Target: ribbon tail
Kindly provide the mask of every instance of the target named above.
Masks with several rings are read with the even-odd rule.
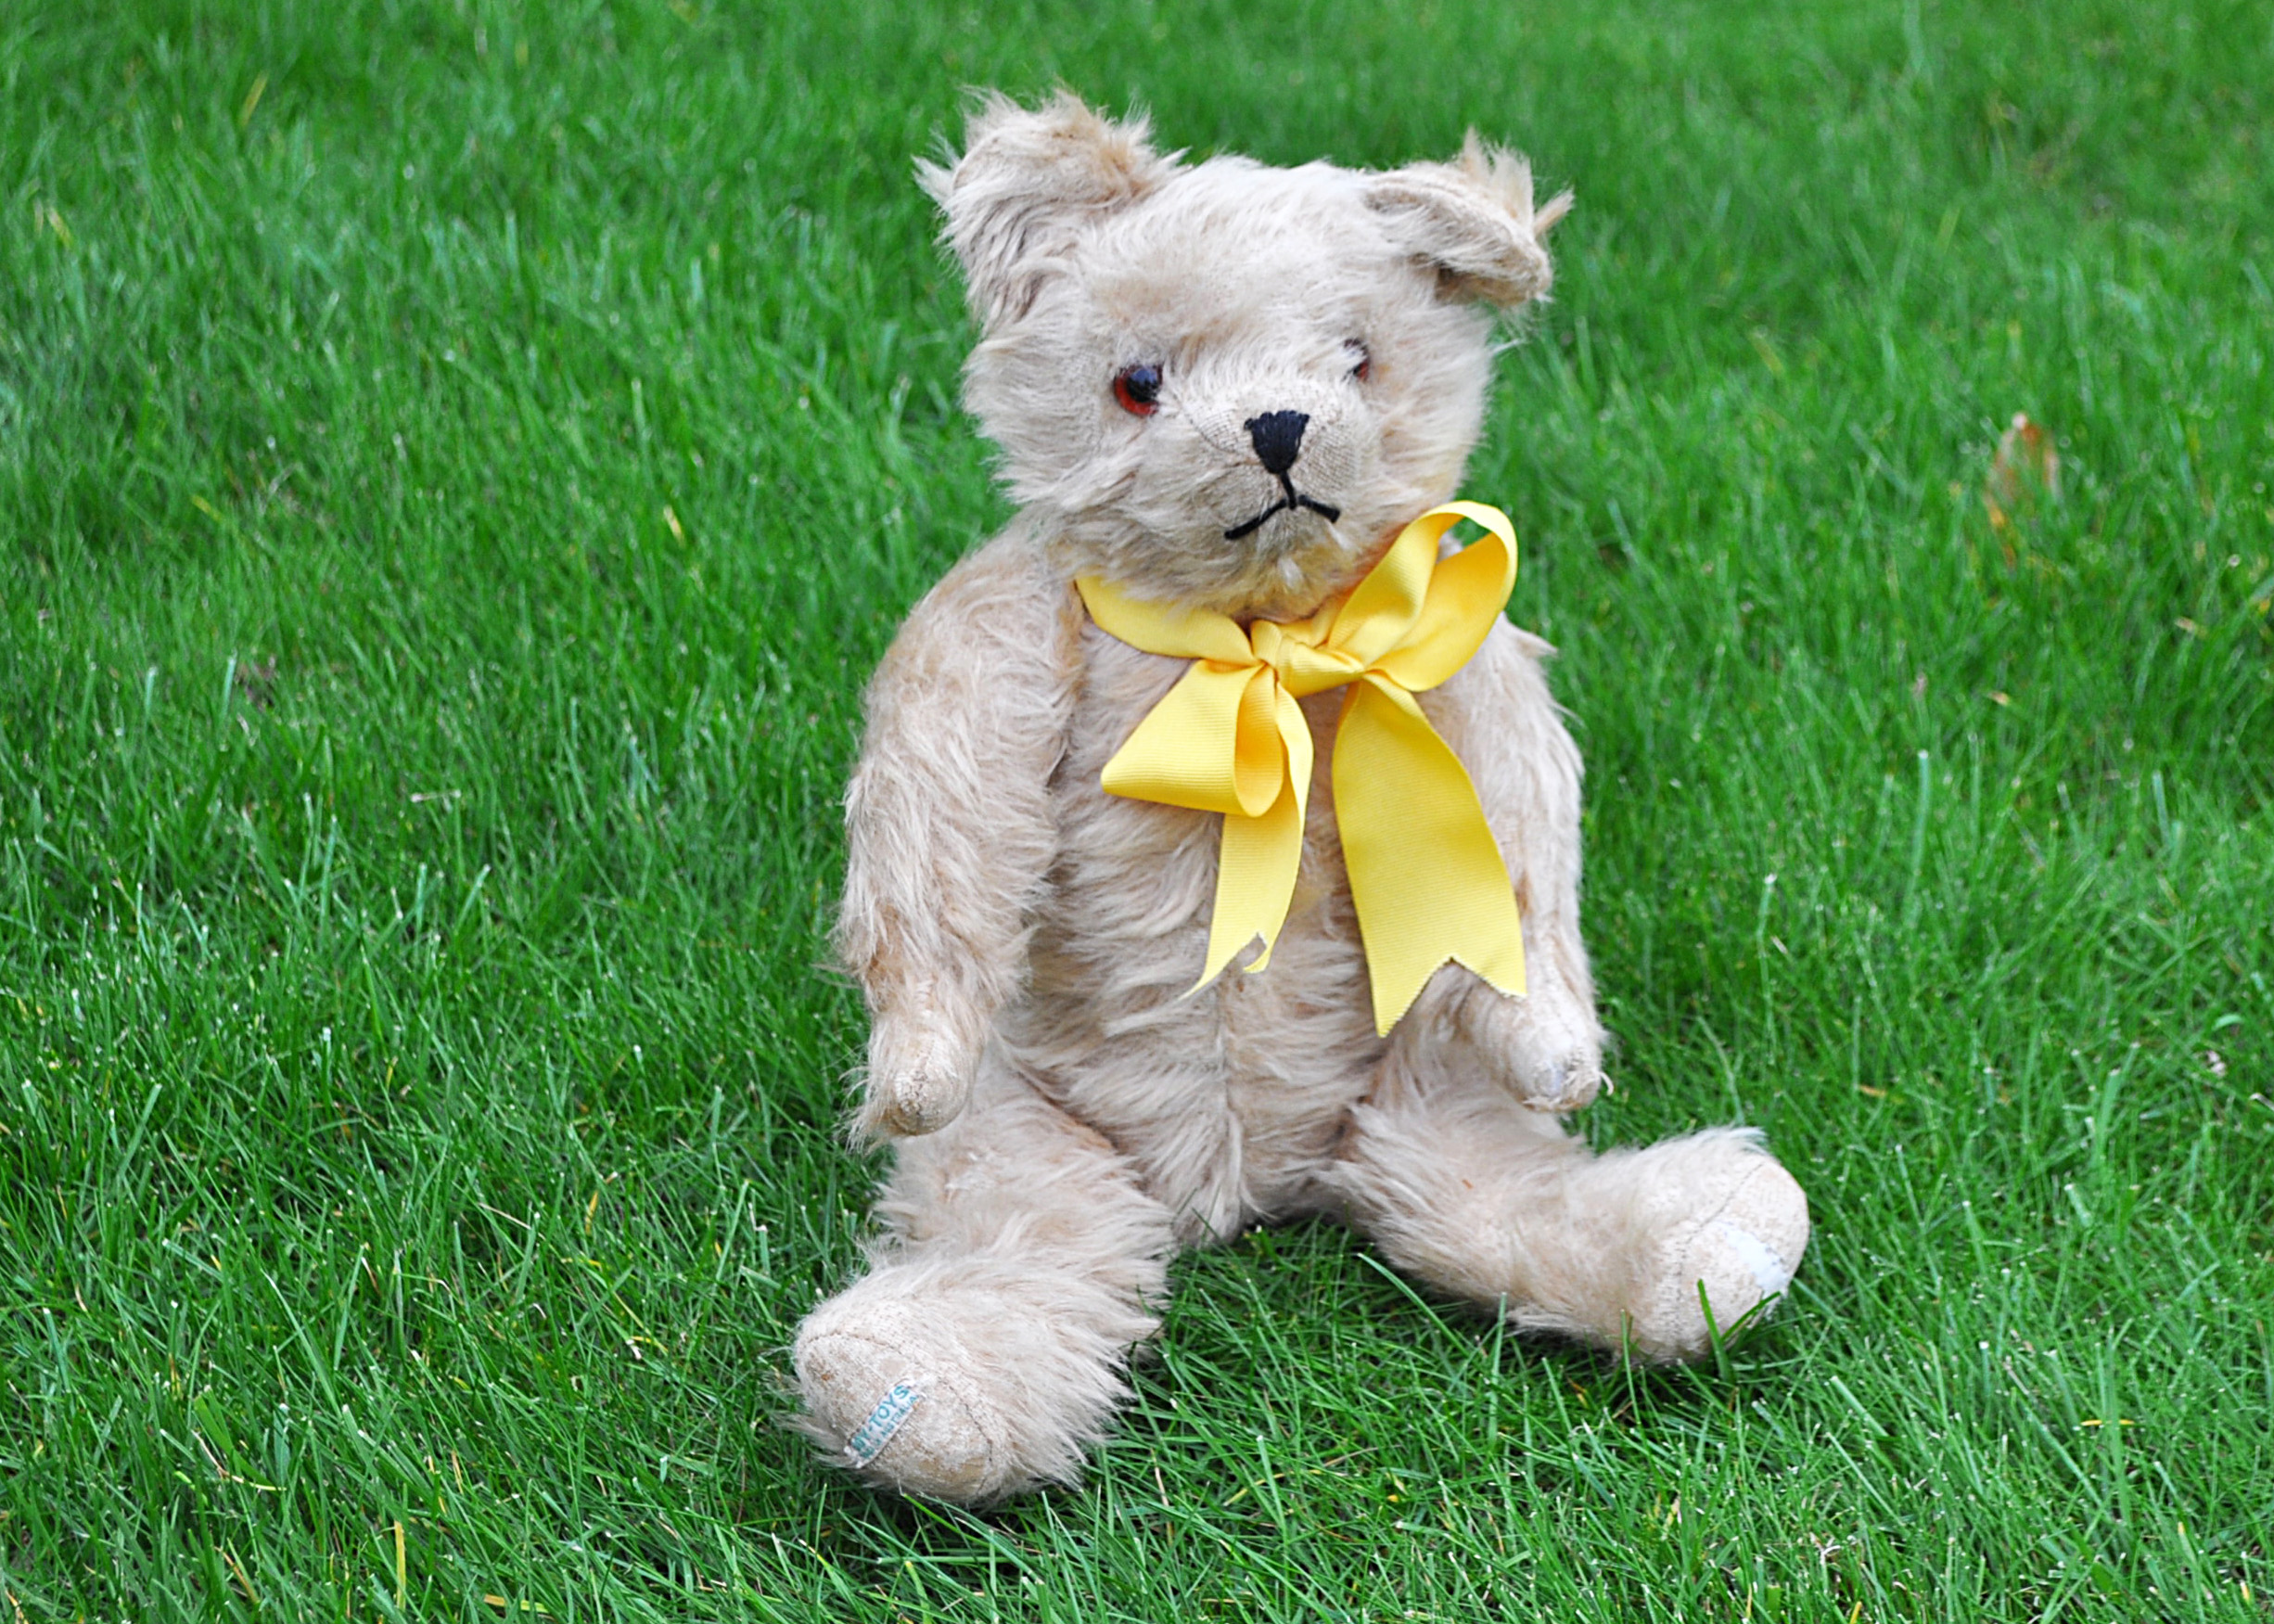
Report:
[[[1333,777],[1342,847],[1369,967],[1377,1032],[1386,1035],[1446,960],[1456,960],[1506,995],[1523,995],[1527,986],[1520,917],[1510,876],[1467,773],[1408,692],[1372,675],[1352,687],[1333,755]]]
[[[1191,992],[1208,985],[1239,953],[1260,936],[1264,951],[1247,969],[1250,973],[1264,968],[1286,917],[1302,853],[1304,797],[1297,792],[1297,780],[1290,774],[1277,799],[1259,818],[1226,813],[1220,849],[1220,865],[1205,968]]]

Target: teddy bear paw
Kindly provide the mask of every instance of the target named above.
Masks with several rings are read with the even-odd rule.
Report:
[[[1591,1017],[1570,1000],[1541,987],[1523,999],[1494,999],[1488,1007],[1489,1029],[1479,1034],[1503,1085],[1527,1108],[1559,1114],[1574,1112],[1592,1102],[1603,1082],[1601,1037]]]
[[[1520,1065],[1514,1068],[1514,1090],[1519,1101],[1529,1108],[1561,1115],[1578,1111],[1595,1099],[1604,1081],[1599,1056],[1591,1051],[1544,1057],[1528,1066]]]
[[[969,1044],[960,1041],[942,1026],[926,1020],[879,1017],[872,1029],[868,1093],[861,1122],[865,1130],[893,1137],[913,1137],[936,1132],[955,1119],[968,1103],[977,1057]]]

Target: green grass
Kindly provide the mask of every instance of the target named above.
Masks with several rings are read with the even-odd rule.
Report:
[[[984,9],[812,4],[27,4],[0,15],[0,1582],[24,1620],[188,1618],[2263,1618],[2274,1528],[2274,17],[2252,3],[1368,5],[1107,1]],[[1468,492],[1511,509],[1527,547],[1514,613],[1562,646],[1557,681],[1590,759],[1590,916],[1620,1085],[1588,1119],[1604,1142],[1739,1118],[1760,1124],[1809,1186],[1820,1228],[1793,1300],[1768,1332],[1698,1372],[1649,1375],[1499,1333],[1409,1289],[1334,1227],[1305,1224],[1183,1262],[1163,1344],[1090,1485],[982,1519],[883,1500],[820,1469],[777,1425],[791,1327],[855,1265],[869,1168],[833,1137],[862,1034],[857,1001],[822,970],[860,684],[909,602],[1005,512],[952,393],[969,332],[908,162],[953,126],[966,83],[1035,94],[1060,80],[1107,104],[1147,103],[1170,144],[1380,165],[1449,151],[1472,121],[1578,188],[1554,302],[1514,352]],[[2058,437],[2064,495],[1994,530],[1978,494],[1996,436],[2018,410]]]

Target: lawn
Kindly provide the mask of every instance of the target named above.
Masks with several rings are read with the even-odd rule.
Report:
[[[1555,4],[1105,0],[995,7],[686,0],[21,3],[0,11],[0,1573],[14,1620],[221,1618],[2264,1619],[2274,1590],[2274,12],[2250,1]],[[1513,614],[1561,646],[1554,678],[1589,760],[1590,918],[1618,1087],[1585,1119],[1600,1143],[1753,1121],[1811,1190],[1817,1241],[1770,1328],[1699,1370],[1654,1374],[1519,1337],[1417,1292],[1333,1225],[1297,1224],[1182,1263],[1164,1339],[1087,1485],[981,1517],[882,1499],[821,1468],[780,1425],[792,1327],[855,1266],[873,1166],[837,1137],[863,1017],[825,959],[860,686],[909,603],[1007,512],[954,391],[971,330],[909,164],[956,127],[966,85],[1035,95],[1062,81],[1107,106],[1146,105],[1168,145],[1381,166],[1449,152],[1473,123],[1578,189],[1556,292],[1512,347],[1467,492],[1510,510],[1526,548]],[[1991,479],[1994,447],[2021,412],[2059,449],[2059,493]]]

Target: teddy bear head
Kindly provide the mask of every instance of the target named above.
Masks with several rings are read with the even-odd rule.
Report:
[[[940,207],[983,334],[966,367],[965,402],[1000,449],[1006,483],[1074,574],[1097,573],[1141,596],[1241,615],[1299,616],[1358,577],[1406,521],[1452,495],[1482,424],[1493,352],[1492,308],[1510,309],[1547,293],[1552,272],[1540,238],[1569,206],[1568,193],[1535,210],[1527,163],[1471,138],[1455,160],[1373,173],[1317,163],[1284,170],[1229,156],[1189,165],[1150,148],[1144,121],[1110,121],[1065,93],[1034,110],[991,96],[973,114],[961,157],[919,171]]]

